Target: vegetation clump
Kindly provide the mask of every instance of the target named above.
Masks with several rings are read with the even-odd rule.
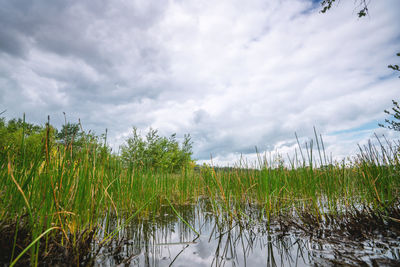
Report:
[[[181,146],[176,139],[176,134],[172,134],[169,138],[160,136],[159,135],[157,130],[150,128],[144,139],[139,133],[138,128],[134,127],[132,136],[126,139],[126,144],[122,145],[121,149],[122,151],[121,155],[125,165],[134,168],[144,167],[158,171],[160,170],[176,172],[187,166],[191,163],[192,149],[192,142],[189,134],[185,135]]]

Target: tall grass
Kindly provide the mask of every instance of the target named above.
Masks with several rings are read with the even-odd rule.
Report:
[[[399,200],[400,181],[399,144],[376,138],[375,146],[371,141],[367,146],[361,147],[358,156],[351,161],[335,162],[327,159],[322,138],[315,133],[315,140],[302,146],[298,140],[299,150],[288,163],[275,166],[265,156],[259,155],[258,168],[251,168],[244,164],[228,170],[222,170],[208,166],[197,170],[188,167],[183,169],[178,173],[158,172],[143,168],[134,168],[124,165],[120,157],[104,151],[104,147],[88,141],[78,152],[73,150],[73,146],[52,144],[49,140],[50,128],[43,140],[44,157],[30,157],[24,153],[17,155],[10,154],[0,161],[0,232],[7,225],[12,225],[14,229],[12,237],[13,247],[10,257],[10,262],[18,256],[25,246],[31,243],[29,254],[31,265],[38,265],[40,255],[50,249],[49,242],[56,240],[61,245],[75,247],[77,243],[90,237],[102,224],[103,218],[117,217],[120,222],[129,219],[134,215],[140,218],[147,218],[159,212],[162,206],[187,205],[196,203],[199,198],[207,198],[211,203],[214,213],[228,219],[240,217],[246,218],[245,206],[258,205],[266,218],[279,214],[296,210],[305,210],[318,216],[325,213],[337,214],[348,208],[354,208],[361,205],[382,211]],[[20,144],[23,152],[25,144],[23,137]],[[22,157],[22,161],[14,161],[17,156]]]

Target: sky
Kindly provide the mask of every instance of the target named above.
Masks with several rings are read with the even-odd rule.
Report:
[[[357,17],[358,7],[354,1],[340,1],[327,13],[321,15],[319,1],[303,0],[286,0],[210,1],[188,0],[153,1],[143,0],[85,1],[80,0],[58,1],[0,0],[0,111],[7,110],[3,115],[8,119],[25,115],[28,122],[44,125],[49,114],[53,125],[60,128],[64,121],[64,111],[69,122],[81,121],[84,127],[102,135],[107,127],[109,144],[116,153],[135,125],[143,134],[151,127],[159,130],[160,135],[168,136],[175,132],[180,139],[187,132],[192,136],[194,157],[199,163],[212,161],[216,165],[233,165],[242,155],[251,160],[255,158],[255,147],[261,152],[287,154],[297,146],[295,132],[303,143],[314,136],[313,127],[322,135],[327,153],[337,158],[350,156],[357,152],[357,144],[364,144],[376,133],[395,140],[399,134],[377,126],[388,116],[382,110],[391,108],[391,99],[399,99],[400,81],[399,74],[388,68],[388,64],[399,64],[400,40],[400,0],[370,0],[368,17]]]

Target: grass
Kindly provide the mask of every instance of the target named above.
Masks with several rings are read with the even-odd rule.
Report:
[[[385,211],[398,204],[400,187],[399,144],[392,144],[388,141],[376,138],[376,146],[371,142],[366,146],[360,148],[359,154],[350,162],[335,162],[327,160],[322,139],[315,134],[315,140],[299,148],[294,157],[289,159],[289,165],[279,164],[273,167],[264,155],[259,155],[258,168],[250,168],[243,164],[228,170],[221,170],[211,167],[203,167],[199,170],[188,167],[177,173],[167,173],[157,172],[147,169],[136,169],[125,165],[119,156],[104,152],[98,145],[88,142],[78,152],[74,152],[72,146],[50,144],[49,139],[44,137],[43,145],[45,157],[31,158],[24,153],[17,155],[9,154],[8,158],[0,160],[0,232],[8,241],[13,243],[11,250],[5,252],[7,260],[14,265],[24,252],[25,261],[29,260],[31,265],[36,265],[54,250],[54,243],[72,251],[73,260],[77,265],[84,259],[85,251],[80,249],[80,243],[89,243],[93,238],[104,239],[99,243],[106,243],[120,231],[133,217],[148,218],[159,212],[163,206],[187,205],[196,203],[200,197],[210,200],[215,215],[228,220],[240,217],[246,219],[246,206],[258,205],[264,218],[292,212],[312,214],[317,221],[322,220],[326,214],[339,216],[362,205],[385,216]],[[117,221],[122,222],[117,230],[102,237],[96,236],[103,218],[117,217]],[[17,157],[22,157],[22,161],[15,161]],[[23,137],[21,147],[25,146]],[[400,218],[391,218],[395,221]]]

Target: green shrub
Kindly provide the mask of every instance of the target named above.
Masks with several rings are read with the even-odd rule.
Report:
[[[144,138],[138,132],[137,128],[133,127],[132,136],[128,137],[125,144],[121,146],[122,158],[127,165],[136,168],[147,168],[160,171],[159,170],[175,172],[186,166],[191,162],[192,148],[192,142],[189,134],[185,135],[181,145],[176,139],[176,134],[172,134],[169,138],[159,136],[157,130],[150,128],[150,129]]]

